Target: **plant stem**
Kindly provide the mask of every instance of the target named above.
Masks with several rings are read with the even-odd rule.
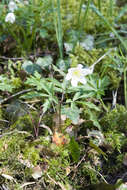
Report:
[[[86,20],[87,15],[90,7],[90,4],[92,0],[88,0],[88,1],[84,15],[81,23],[81,27],[82,29]]]
[[[83,0],[81,0],[80,3],[78,14],[77,19],[77,25],[79,29],[80,20],[81,10],[82,10]]]
[[[103,107],[106,112],[108,112],[108,109],[105,105],[102,99],[100,97],[100,102],[101,102]]]
[[[98,0],[98,6],[100,13],[101,11],[101,0]]]
[[[110,16],[114,15],[113,14],[113,0],[110,0],[109,9]]]

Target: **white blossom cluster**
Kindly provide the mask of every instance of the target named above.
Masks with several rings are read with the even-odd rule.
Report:
[[[16,18],[15,17],[14,11],[18,9],[17,4],[12,0],[11,0],[8,5],[8,8],[10,12],[6,15],[5,20],[5,22],[8,22],[13,24],[14,23]]]
[[[14,1],[10,1],[8,5],[9,10],[10,12],[6,15],[5,20],[5,22],[8,22],[13,24],[15,21],[15,16],[14,11],[17,10],[17,6],[15,2]]]

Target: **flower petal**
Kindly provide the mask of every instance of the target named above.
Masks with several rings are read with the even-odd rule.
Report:
[[[87,82],[86,78],[83,77],[79,79],[79,82],[83,83],[81,84],[86,84]]]
[[[78,82],[79,81],[72,78],[71,83],[72,86],[77,87]]]
[[[73,76],[69,73],[68,73],[65,78],[66,80],[70,80],[72,77]]]
[[[83,67],[83,65],[79,64],[77,66],[78,69],[82,69]]]
[[[94,67],[91,67],[83,69],[83,72],[84,76],[88,75],[93,73]]]
[[[14,23],[15,21],[15,17],[14,13],[8,13],[5,18],[5,22],[7,22]]]

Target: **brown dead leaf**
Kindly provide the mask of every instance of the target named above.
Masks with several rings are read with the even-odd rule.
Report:
[[[67,144],[67,139],[62,133],[56,132],[55,132],[52,138],[53,143],[57,145],[58,146],[62,145]]]
[[[32,177],[35,179],[37,179],[41,177],[42,175],[42,170],[40,166],[39,165],[35,167],[32,169]]]

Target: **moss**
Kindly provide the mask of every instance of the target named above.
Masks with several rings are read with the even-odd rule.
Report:
[[[0,108],[0,130],[1,130],[5,127],[6,123],[5,121],[4,123],[4,114],[2,108]]]
[[[25,115],[18,118],[14,123],[14,124],[11,125],[11,129],[17,129],[21,131],[27,131],[33,133],[34,133],[34,126],[36,127],[38,124],[38,118],[39,120],[38,115],[38,113],[36,112],[32,112],[28,115]]]
[[[121,153],[121,149],[124,144],[125,144],[126,140],[126,136],[124,134],[114,130],[112,131],[110,131],[106,133],[104,133],[106,140],[107,143],[109,143],[107,144],[113,148],[113,150],[117,149],[116,150]]]
[[[24,166],[19,162],[18,157],[21,153],[21,147],[25,147],[25,138],[29,135],[25,134],[22,134],[15,132],[9,135],[5,136],[4,135],[1,139],[0,137],[0,168],[5,170],[5,173],[10,175],[14,176],[20,173],[21,174],[24,170]],[[20,179],[22,178],[20,174]]]
[[[28,159],[30,162],[31,163],[36,166],[37,164],[41,159],[39,154],[39,150],[36,148],[34,147],[36,146],[29,146],[29,143],[23,150],[22,148],[23,154],[24,159]]]
[[[125,107],[121,105],[117,105],[116,108],[107,113],[106,114],[100,121],[101,127],[102,125],[102,130],[106,131],[110,131],[113,130],[111,131],[118,130],[116,131],[121,132],[125,134],[126,134],[127,128],[127,111]]]

